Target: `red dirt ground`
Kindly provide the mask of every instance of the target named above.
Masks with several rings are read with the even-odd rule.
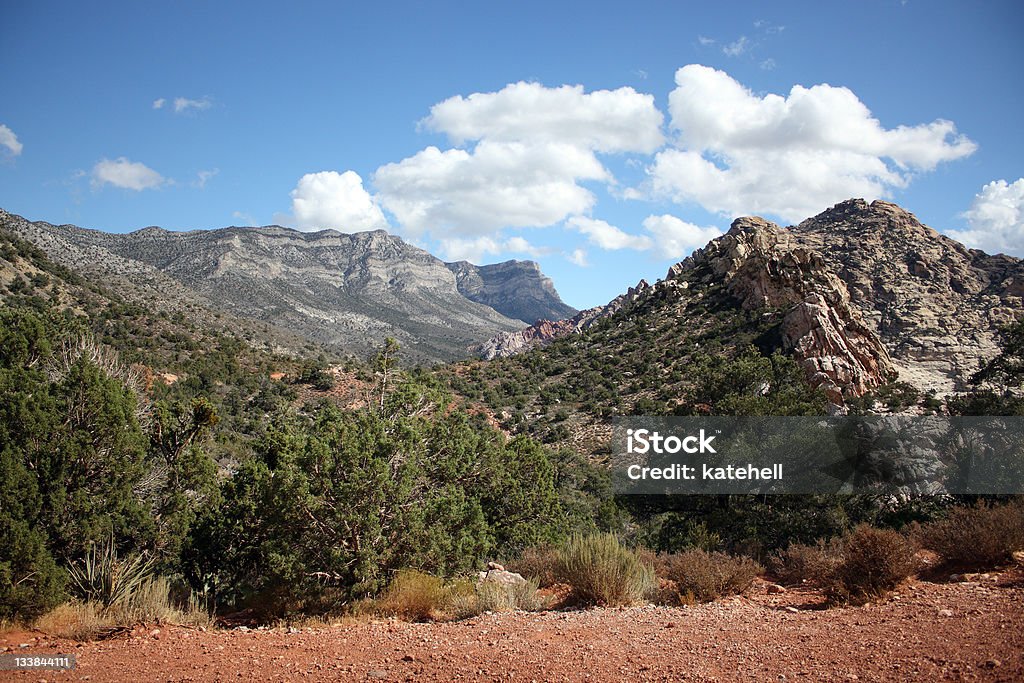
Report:
[[[647,607],[535,613],[488,614],[455,623],[419,624],[384,621],[353,622],[315,629],[229,630],[202,631],[177,627],[138,627],[131,633],[100,642],[76,643],[25,632],[0,635],[0,651],[23,653],[75,653],[79,664],[75,671],[0,672],[0,680],[31,681],[422,681],[478,680],[497,681],[789,681],[1024,680],[1024,576],[1019,570],[963,583],[913,582],[877,605],[822,610],[820,595],[808,590],[792,590],[773,596],[761,582],[745,596],[687,608]]]

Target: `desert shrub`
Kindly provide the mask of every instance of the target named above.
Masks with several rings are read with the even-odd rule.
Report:
[[[613,606],[632,604],[642,599],[654,587],[655,579],[653,568],[641,560],[635,552],[622,545],[614,535],[605,533],[588,536],[573,535],[558,551],[558,575],[560,580],[572,586],[574,596],[583,603]]]
[[[735,556],[720,552],[712,552],[696,549],[674,554],[665,554],[658,556],[656,567],[658,576],[674,583],[679,602],[710,601],[721,597],[742,593],[763,570],[760,564],[747,557]]]
[[[481,581],[476,588],[476,596],[479,611],[491,611],[495,612],[520,610],[525,611],[537,611],[543,607],[543,600],[537,593],[538,585],[535,580],[529,580],[524,583],[512,584],[505,584],[494,581]]]
[[[794,543],[784,550],[777,551],[768,558],[768,567],[774,577],[785,585],[799,585],[805,583],[819,584],[826,577],[830,576],[841,556],[841,547],[837,538],[829,542],[820,539],[815,545]]]
[[[135,592],[144,582],[150,579],[154,563],[138,554],[119,559],[112,536],[107,542],[99,546],[93,545],[87,552],[82,561],[71,565],[68,569],[69,587],[73,595],[86,602],[96,602],[104,608],[128,604],[132,599]]]
[[[539,587],[548,587],[558,582],[558,550],[551,544],[541,544],[525,548],[517,559],[507,563],[507,569],[535,581]]]
[[[379,613],[411,621],[425,621],[436,618],[447,605],[450,596],[443,579],[415,570],[402,570],[397,573],[383,594],[376,602],[376,609]]]
[[[945,518],[933,521],[918,527],[913,534],[922,546],[939,554],[947,563],[975,567],[992,567],[1010,560],[1012,551],[1024,549],[1024,506],[1020,503],[998,506],[989,506],[980,501],[976,506],[952,508]]]
[[[834,603],[849,603],[860,604],[886,595],[916,571],[915,547],[909,540],[896,531],[876,528],[862,524],[841,540],[842,550],[839,559],[823,578],[822,584],[829,599]]]

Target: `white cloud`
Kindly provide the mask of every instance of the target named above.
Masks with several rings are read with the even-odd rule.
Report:
[[[710,210],[730,216],[760,212],[796,222],[848,197],[876,198],[886,196],[891,189],[906,186],[914,172],[933,170],[940,162],[958,159],[973,153],[977,145],[957,132],[953,122],[939,120],[926,124],[885,129],[850,89],[822,84],[809,88],[795,84],[787,97],[771,94],[758,97],[724,72],[700,65],[689,65],[676,71],[676,86],[669,98],[671,125],[678,134],[673,147],[659,152],[648,171],[653,192],[681,203],[694,202]]]
[[[162,109],[166,102],[166,98],[159,98],[154,100],[152,104],[152,108],[156,110]]]
[[[450,261],[458,261],[463,260],[478,264],[482,262],[488,254],[498,254],[502,252],[501,245],[493,238],[486,235],[474,238],[445,238],[440,241],[440,251],[443,256]]]
[[[297,229],[310,231],[331,228],[347,233],[388,228],[387,222],[375,201],[363,187],[362,180],[358,174],[350,170],[343,173],[324,171],[303,175],[290,195],[292,199],[292,217],[274,217],[284,219],[280,222],[293,222]]]
[[[492,141],[566,144],[601,152],[636,152],[651,153],[663,144],[664,139],[661,130],[663,115],[655,105],[653,95],[639,93],[629,87],[585,93],[581,85],[551,88],[535,83],[519,82],[509,85],[497,92],[471,94],[467,97],[455,96],[433,106],[430,114],[422,123],[429,129],[445,133],[455,144],[484,139]]]
[[[677,260],[689,254],[696,248],[705,246],[709,241],[723,234],[722,230],[713,226],[702,227],[682,220],[672,215],[650,215],[643,221],[644,235],[630,234],[602,220],[581,216],[573,216],[566,221],[567,226],[584,234],[590,243],[603,250],[614,250],[629,249],[654,252],[659,259],[668,259]],[[575,262],[571,256],[570,261]]]
[[[178,97],[173,100],[174,113],[185,113],[191,110],[201,111],[212,107],[212,100],[208,97],[204,97],[199,100],[182,97]]]
[[[631,249],[640,250],[650,249],[652,245],[651,239],[645,236],[629,234],[614,226],[602,220],[579,216],[574,216],[566,221],[568,226],[586,235],[590,242],[602,249],[609,250]]]
[[[534,246],[522,237],[516,236],[503,241],[490,236],[481,236],[473,238],[448,237],[440,240],[440,253],[446,258],[451,261],[465,260],[477,264],[482,263],[488,255],[511,254],[525,254],[534,259],[551,253],[550,249]]]
[[[583,249],[577,248],[570,253],[566,258],[572,263],[580,267],[588,267],[589,263],[587,258],[587,254]]]
[[[595,202],[593,194],[576,182],[582,180],[610,180],[610,176],[592,152],[567,144],[549,142],[530,145],[517,142],[494,142],[484,139],[470,152],[460,149],[441,150],[432,146],[407,159],[380,167],[374,177],[382,206],[393,214],[406,232],[416,237],[428,231],[438,238],[445,237],[490,235],[507,227],[535,227],[551,225],[570,215],[588,211]]]
[[[963,214],[970,226],[966,231],[948,231],[948,235],[970,247],[980,249],[990,253],[1002,253],[1024,256],[1024,177],[1012,183],[1005,180],[996,180],[985,185],[980,193],[975,196],[970,209]]]
[[[534,258],[538,258],[552,253],[552,249],[545,247],[537,247],[521,236],[513,236],[504,242],[502,251],[514,254],[524,254]]]
[[[659,254],[667,259],[679,259],[690,254],[693,250],[704,246],[713,239],[721,235],[723,231],[715,227],[702,227],[682,220],[672,215],[665,214],[657,216],[653,215],[647,217],[643,222],[643,227],[651,236],[654,246]]]
[[[701,35],[698,35],[698,40],[699,44],[703,46],[707,46],[715,44],[715,39]]]
[[[125,157],[120,157],[114,160],[103,159],[94,166],[91,173],[93,189],[98,189],[108,184],[116,187],[138,191],[157,188],[168,182],[164,177],[154,170],[139,162],[133,162]]]
[[[510,249],[515,240],[502,240],[503,229],[549,227],[570,216],[588,213],[597,199],[582,183],[592,181],[614,184],[615,180],[597,157],[598,153],[652,153],[664,144],[663,114],[655,105],[653,96],[628,88],[585,92],[582,86],[546,87],[536,83],[517,82],[496,91],[451,97],[433,106],[421,126],[447,135],[454,144],[469,147],[444,150],[431,146],[403,160],[380,167],[373,176],[382,207],[393,214],[403,233],[414,238],[429,234],[447,246],[451,253],[495,253],[493,249]]]
[[[6,125],[0,123],[0,146],[6,147],[13,156],[17,156],[21,154],[24,145],[19,141],[16,134]]]
[[[195,188],[204,189],[207,182],[219,173],[218,167],[213,169],[205,170],[200,170],[197,174],[197,179],[192,183]]]
[[[775,60],[771,58],[768,58],[759,63],[759,69],[769,71],[775,69],[777,65]]]
[[[735,57],[742,55],[750,49],[751,43],[747,36],[741,36],[738,39],[722,47],[722,51],[726,56]]]

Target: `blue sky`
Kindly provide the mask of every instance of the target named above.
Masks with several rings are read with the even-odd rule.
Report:
[[[325,226],[347,231],[383,227],[449,260],[466,257],[479,263],[533,257],[571,305],[586,307],[605,302],[641,278],[661,278],[668,266],[728,227],[735,215],[758,214],[789,225],[853,195],[897,201],[932,226],[977,247],[1024,256],[1024,174],[1023,3],[905,0],[833,3],[546,2],[247,3],[73,3],[0,1],[0,207],[32,219],[123,232],[151,225],[180,229],[280,223],[307,230]]]

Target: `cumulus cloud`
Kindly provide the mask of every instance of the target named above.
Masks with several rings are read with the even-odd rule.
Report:
[[[404,160],[379,167],[373,179],[382,207],[392,214],[404,233],[414,238],[430,233],[449,253],[496,254],[495,250],[514,251],[515,239],[503,240],[501,233],[506,229],[554,226],[572,215],[586,214],[596,202],[594,194],[583,185],[590,180],[612,184],[616,181],[598,158],[597,154],[652,153],[664,144],[663,114],[655,105],[653,96],[627,88],[585,92],[582,86],[546,87],[536,83],[517,82],[496,91],[455,96],[434,105],[420,126],[444,134],[458,147],[444,150],[431,146]]]
[[[18,139],[16,134],[6,125],[0,123],[0,146],[6,147],[10,154],[14,156],[20,155],[24,146]]]
[[[676,71],[676,87],[668,97],[672,128],[677,134],[672,147],[659,152],[648,170],[653,191],[681,203],[694,202],[710,210],[727,215],[762,212],[795,222],[850,196],[873,198],[886,196],[891,189],[905,186],[916,172],[932,170],[940,163],[965,157],[975,151],[976,143],[957,133],[954,123],[944,120],[913,126],[883,127],[856,95],[846,88],[822,84],[807,88],[796,84],[787,96],[769,94],[759,97],[722,71],[699,65],[689,65]]]
[[[580,267],[588,267],[589,263],[587,258],[587,254],[585,250],[578,248],[574,250],[566,257],[568,261]]]
[[[162,109],[166,102],[166,98],[156,98],[152,103],[152,108],[156,110]]]
[[[652,95],[639,93],[630,87],[586,93],[581,85],[550,88],[536,83],[519,82],[505,86],[501,91],[452,97],[433,106],[430,114],[422,123],[426,128],[445,133],[458,146],[467,141],[485,139],[494,141],[568,144],[600,152],[634,152],[651,153],[662,145],[663,114],[657,109]]]
[[[488,255],[511,254],[523,254],[536,258],[550,253],[549,249],[534,246],[524,238],[516,236],[503,241],[490,236],[482,236],[473,238],[462,238],[456,237],[444,238],[440,240],[440,252],[446,258],[452,261],[465,260],[474,263],[481,263]]]
[[[696,248],[703,247],[711,240],[721,235],[723,231],[716,227],[701,227],[668,214],[648,216],[642,224],[646,234],[640,235],[628,233],[602,220],[581,216],[573,216],[565,222],[567,226],[584,234],[591,244],[605,250],[615,250],[626,249],[655,252],[659,258],[670,259],[679,259],[689,254]]]
[[[581,216],[574,216],[565,222],[569,227],[578,231],[585,235],[592,244],[606,250],[615,250],[626,249],[645,250],[651,248],[652,242],[648,237],[630,234],[602,220]]]
[[[469,237],[493,234],[505,227],[536,227],[554,224],[569,215],[587,212],[595,202],[594,194],[577,183],[581,180],[609,180],[611,176],[591,151],[568,144],[551,142],[532,144],[483,140],[473,150],[428,148],[407,159],[380,167],[373,176],[383,207],[392,213],[406,232],[416,236],[428,231],[435,236]]]
[[[970,247],[980,249],[989,253],[1002,253],[1024,256],[1024,177],[1012,183],[1002,180],[993,181],[985,185],[980,193],[975,196],[970,209],[963,214],[968,221],[969,229],[961,231],[948,231],[949,235]]]
[[[303,175],[290,194],[292,201],[292,217],[283,217],[282,222],[292,222],[297,229],[310,231],[330,228],[345,232],[354,232],[388,228],[387,222],[372,196],[364,189],[361,176],[350,170],[343,173],[324,171]]]
[[[702,227],[682,220],[672,215],[664,214],[648,216],[643,222],[643,227],[649,234],[653,243],[657,249],[658,253],[669,259],[680,259],[690,254],[694,249],[703,247],[713,239],[724,233],[721,229],[712,226]]]
[[[175,113],[185,113],[193,110],[198,111],[209,109],[212,105],[212,100],[207,96],[197,100],[183,97],[178,97],[173,100],[173,108]]]
[[[137,191],[157,188],[168,182],[161,174],[139,162],[133,162],[125,157],[120,157],[114,160],[104,158],[95,164],[91,173],[91,182],[94,189],[99,189],[106,185]]]

